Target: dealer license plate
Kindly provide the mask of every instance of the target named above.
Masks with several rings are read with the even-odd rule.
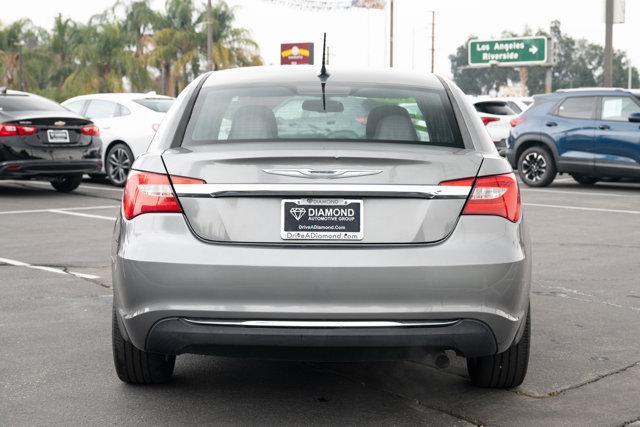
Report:
[[[302,199],[286,199],[281,202],[281,239],[286,240],[312,240],[355,241],[363,239],[363,201],[348,199],[323,199],[306,198]]]

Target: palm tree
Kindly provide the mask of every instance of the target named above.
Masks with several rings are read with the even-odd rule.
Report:
[[[45,79],[47,81],[50,67],[46,67],[46,58],[43,58],[49,38],[48,33],[42,29],[33,25],[29,19],[21,19],[3,28],[0,24],[0,85],[16,88],[24,87],[25,90],[36,89],[43,87],[43,70],[47,71]]]
[[[64,85],[66,89],[74,88],[78,93],[97,92],[111,92],[123,90],[123,76],[127,77],[135,87],[143,88],[149,86],[150,78],[145,66],[135,58],[133,53],[128,49],[128,39],[120,23],[103,23],[98,25],[79,27],[82,41],[76,48],[78,66],[74,72],[65,80]]]
[[[161,18],[159,13],[155,12],[149,5],[148,0],[137,0],[126,6],[125,17],[123,25],[124,29],[131,40],[130,41],[135,47],[134,56],[137,58],[143,58],[145,48],[150,42],[151,35],[154,28],[158,27]]]
[[[235,15],[235,8],[231,8],[225,1],[219,1],[212,7],[213,27],[213,44],[212,48],[213,64],[215,70],[240,66],[261,65],[262,61],[259,54],[257,43],[251,38],[250,33],[247,29],[234,27]],[[206,22],[206,11],[200,15],[198,22]]]
[[[150,62],[153,66],[157,67],[160,71],[162,83],[162,93],[172,96],[175,96],[175,87],[172,72],[172,64],[177,60],[178,54],[178,49],[174,42],[176,38],[177,30],[170,28],[165,28],[155,32],[151,41],[153,48],[150,54]]]
[[[12,87],[18,86],[19,82],[20,52],[24,47],[30,21],[26,19],[21,19],[4,28],[0,28],[0,74],[3,86]]]
[[[160,70],[163,93],[173,96],[184,88],[191,77],[197,74],[200,60],[199,41],[199,36],[195,29],[197,22],[194,22],[195,9],[191,0],[166,0],[166,12],[156,23],[156,32],[152,38],[154,48],[150,55],[150,62]]]
[[[164,12],[156,12],[150,6],[150,0],[117,0],[113,6],[90,19],[86,26],[60,16],[55,16],[51,33],[34,26],[27,20],[20,20],[6,26],[0,25],[0,84],[17,88],[22,80],[27,89],[60,100],[82,93],[106,91],[122,91],[129,83],[134,90],[144,90],[152,87],[153,79],[160,75],[162,92],[173,95],[184,88],[189,81],[198,75],[206,57],[206,30],[205,15],[194,7],[194,0],[166,0]],[[256,43],[252,40],[248,31],[234,26],[234,10],[223,1],[218,1],[213,11],[213,29],[214,41],[212,52],[215,69],[261,64]]]
[[[52,84],[56,86],[57,90],[61,91],[65,80],[75,69],[73,54],[75,47],[79,44],[77,24],[69,18],[65,19],[59,13],[54,20],[54,25],[51,36],[49,40],[48,49],[52,55],[55,66],[51,72],[50,80]]]

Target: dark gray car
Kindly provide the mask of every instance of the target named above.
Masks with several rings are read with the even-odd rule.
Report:
[[[167,380],[172,374],[176,355],[185,353],[314,359],[418,357],[431,353],[442,359],[446,349],[466,357],[471,380],[476,385],[505,388],[520,385],[526,373],[529,351],[530,246],[522,216],[517,182],[507,161],[500,157],[465,95],[451,82],[439,77],[390,71],[330,70],[331,75],[318,78],[317,69],[304,67],[259,67],[216,72],[200,76],[183,91],[167,115],[147,153],[136,160],[127,182],[113,247],[113,351],[118,377],[129,383],[155,383]],[[296,104],[301,117],[328,114],[319,127],[316,118],[292,126],[291,117],[279,119],[279,105]],[[360,108],[347,108],[355,101],[369,105],[364,118]]]

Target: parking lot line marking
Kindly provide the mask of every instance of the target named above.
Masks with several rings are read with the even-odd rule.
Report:
[[[555,193],[562,194],[585,195],[594,196],[617,197],[638,197],[637,195],[631,194],[608,193],[598,192],[574,191],[559,190],[547,189],[541,189],[521,188],[521,191],[530,192],[538,192]]]
[[[116,192],[122,193],[124,189],[120,188],[114,188],[95,186],[91,185],[87,185],[81,184],[80,189],[91,189]]]
[[[76,272],[70,271],[67,273],[80,278],[93,279],[99,279],[100,277],[100,276],[89,274]]]
[[[0,257],[0,263],[17,266],[40,270],[49,272],[59,274],[69,275],[81,278],[92,279],[98,279],[101,277],[95,275],[80,273],[76,272],[66,271],[62,269],[51,267],[46,266],[34,265],[24,262]]]
[[[617,213],[632,214],[640,215],[640,211],[627,210],[611,209],[598,208],[582,207],[574,206],[558,205],[546,204],[528,203],[524,203],[523,206],[545,207],[574,210],[592,211],[601,212]]]
[[[93,189],[107,191],[118,192],[122,193],[123,189],[119,188],[115,188],[105,187],[90,185],[81,184],[79,189]],[[51,185],[47,182],[35,181],[24,181],[8,180],[4,180],[5,183],[21,184],[25,185],[28,184],[43,185],[47,186]]]
[[[111,208],[115,208],[120,207],[117,205],[103,205],[99,206],[91,206],[79,207],[61,208],[57,210],[67,211],[80,210],[106,209]],[[39,213],[48,212],[51,210],[49,209],[35,209],[31,210],[24,210],[4,211],[0,211],[0,215],[9,214]]]
[[[114,221],[117,219],[114,217],[110,217],[98,215],[89,214],[77,212],[67,211],[63,210],[51,209],[46,211],[49,212],[69,215],[76,216],[92,218]]]

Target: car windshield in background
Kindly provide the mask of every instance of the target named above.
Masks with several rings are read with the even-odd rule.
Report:
[[[246,88],[203,88],[198,97],[185,134],[183,146],[240,141],[270,141],[307,140],[311,141],[340,140],[402,142],[459,147],[463,145],[450,102],[443,91],[435,90],[388,87],[371,87],[346,84],[339,87],[326,86],[324,99],[319,85],[295,86],[282,84],[278,86]]]
[[[17,95],[0,95],[0,111],[63,111],[67,112],[67,109],[56,103],[45,98],[35,96]]]
[[[480,102],[475,104],[475,107],[478,112],[489,114],[500,115],[516,115],[517,113],[504,102]]]
[[[161,98],[145,98],[141,99],[137,99],[133,101],[137,103],[156,112],[165,113],[169,110],[174,100],[175,99]]]

